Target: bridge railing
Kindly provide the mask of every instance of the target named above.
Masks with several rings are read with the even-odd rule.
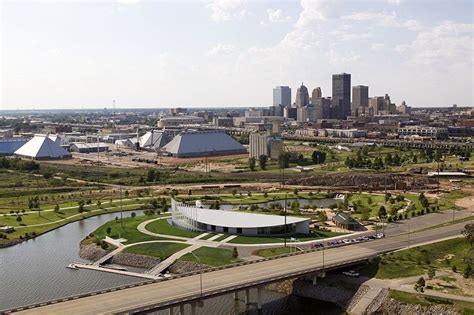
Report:
[[[202,273],[206,273],[247,265],[294,256],[315,252],[324,250],[321,248],[317,248],[291,253],[283,254],[251,261],[245,261],[227,265],[215,267],[205,268],[201,270],[189,272],[155,280],[147,280],[137,283],[119,286],[101,290],[93,291],[76,295],[46,301],[15,308],[4,310],[0,310],[0,314],[8,314],[20,311],[68,301],[86,297],[98,295],[141,286],[155,283],[165,281],[196,275]],[[364,257],[356,261],[362,261],[371,257]],[[328,264],[324,269],[332,268],[334,267]],[[330,248],[340,247],[338,246],[334,246]],[[300,270],[297,274],[301,274]],[[294,277],[292,275],[288,278]],[[348,262],[349,264],[354,262]],[[281,280],[281,277],[277,278]],[[253,284],[248,286],[254,286]]]

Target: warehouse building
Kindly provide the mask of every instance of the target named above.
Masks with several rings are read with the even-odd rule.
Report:
[[[72,152],[85,153],[109,152],[109,145],[106,143],[74,143],[70,145],[70,149]]]
[[[10,138],[8,139],[0,139],[0,156],[8,156],[12,155],[21,147],[28,142],[28,139],[24,138]]]
[[[161,150],[174,157],[182,158],[212,156],[224,155],[243,154],[247,153],[246,148],[223,131],[183,131],[176,136],[167,144]]]

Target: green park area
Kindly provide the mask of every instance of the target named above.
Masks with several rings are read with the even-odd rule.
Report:
[[[360,272],[364,275],[384,279],[389,279],[414,276],[426,274],[430,269],[455,271],[464,274],[467,270],[471,270],[474,257],[474,248],[462,237],[400,251],[384,254],[379,257],[373,262],[361,267]],[[467,276],[472,276],[469,271]]]
[[[182,237],[189,238],[193,238],[203,233],[198,232],[190,231],[174,226],[168,222],[169,221],[165,219],[163,220],[157,220],[148,224],[146,227],[147,230],[151,232],[159,234],[163,234]]]
[[[123,250],[126,253],[141,255],[145,255],[157,257],[161,259],[162,261],[180,250],[184,249],[191,245],[173,242],[162,242],[164,243],[159,243],[137,244],[138,245],[128,247]]]
[[[389,297],[401,303],[411,305],[431,306],[432,305],[444,305],[452,308],[461,314],[466,315],[474,314],[474,304],[466,301],[455,300],[444,298],[427,295],[418,294],[405,292],[396,290],[390,290]]]
[[[220,248],[202,247],[193,251],[194,255],[190,253],[183,256],[178,260],[185,261],[189,261],[199,263],[210,266],[221,266],[239,262],[240,261],[237,257],[233,250]],[[198,258],[194,257],[197,256]]]
[[[147,216],[143,215],[139,216],[132,216],[132,213],[127,213],[126,216],[121,221],[118,215],[116,219],[108,222],[99,227],[88,236],[85,241],[90,243],[91,242],[98,243],[107,236],[115,239],[122,238],[128,239],[126,244],[138,242],[167,239],[164,238],[153,236],[142,233],[137,230],[139,224],[148,220],[168,216],[168,214],[166,214]],[[166,219],[158,220],[159,221],[166,221]]]

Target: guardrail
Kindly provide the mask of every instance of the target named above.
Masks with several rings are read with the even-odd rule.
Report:
[[[173,280],[196,275],[242,266],[268,261],[305,254],[315,252],[322,251],[324,248],[315,248],[317,249],[312,249],[269,257],[251,261],[247,261],[221,266],[208,268],[197,271],[190,272],[155,280],[147,280],[142,282],[99,290],[71,296],[55,299],[48,301],[36,303],[20,307],[8,309],[0,312],[0,314],[8,314],[20,311],[59,303],[78,299],[117,291],[165,281]],[[265,280],[264,283],[269,283],[294,277],[298,275],[306,274],[323,269],[320,267],[313,268],[310,268],[309,271],[299,271],[292,273],[291,272],[283,276],[273,277],[277,279],[271,281]],[[353,263],[367,260],[375,255],[369,255],[369,256],[354,260],[347,261],[342,264],[328,265],[323,266],[325,270],[343,265],[353,264]],[[239,289],[256,286],[257,284],[248,284],[239,286]],[[231,292],[237,289],[231,287],[222,292]],[[333,246],[330,248],[335,248],[344,246],[344,244]],[[186,298],[187,301],[196,299],[191,296]],[[152,308],[162,308],[170,304],[167,304],[162,306],[154,307]],[[182,302],[173,302],[173,304],[179,304]],[[212,294],[208,294],[207,297],[213,296]],[[171,302],[162,302],[166,304]]]

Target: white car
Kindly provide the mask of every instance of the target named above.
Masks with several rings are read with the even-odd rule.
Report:
[[[386,236],[382,233],[378,233],[375,237],[378,239],[384,238]]]
[[[360,273],[353,271],[355,270],[352,270],[348,271],[344,271],[343,274],[344,275],[351,277],[359,277],[360,275]]]
[[[343,243],[347,244],[351,243],[351,240],[347,239],[343,239],[343,241],[342,239]]]

